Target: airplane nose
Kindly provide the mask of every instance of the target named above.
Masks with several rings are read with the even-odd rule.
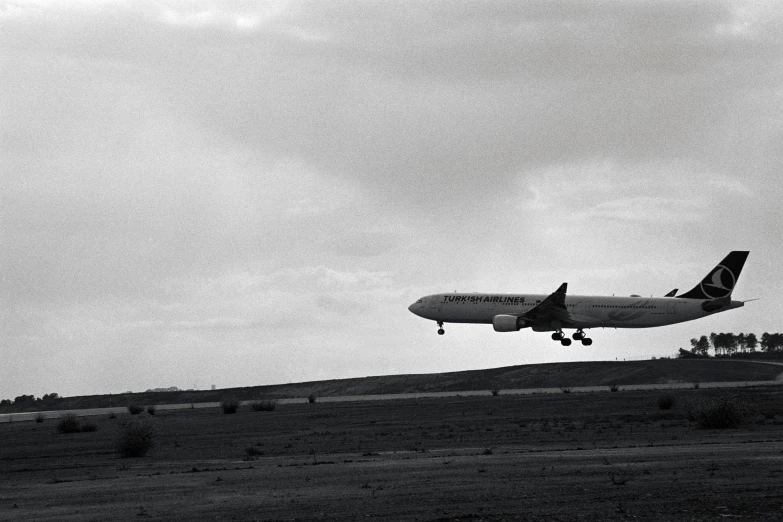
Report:
[[[409,311],[414,314],[420,316],[420,310],[421,304],[417,302],[412,304],[408,307]]]

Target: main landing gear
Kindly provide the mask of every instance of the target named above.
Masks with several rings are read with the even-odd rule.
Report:
[[[585,346],[590,346],[592,343],[592,339],[586,337],[586,335],[582,329],[578,329],[571,337],[576,341],[580,341]],[[562,330],[558,330],[552,334],[551,338],[556,341],[560,341],[563,346],[571,346],[571,339],[568,339],[565,334]]]
[[[574,340],[581,340],[582,344],[585,346],[590,346],[592,343],[592,339],[588,338],[587,338],[585,333],[582,329],[578,329],[572,336]]]
[[[439,329],[437,330],[438,335],[444,335],[445,331],[443,328],[443,322],[438,322]]]

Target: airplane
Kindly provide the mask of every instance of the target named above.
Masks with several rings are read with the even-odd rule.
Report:
[[[663,297],[643,298],[637,294],[629,297],[578,295],[567,295],[567,282],[550,294],[512,294],[452,293],[428,295],[410,305],[409,310],[415,315],[438,322],[438,335],[444,335],[444,323],[492,324],[496,332],[514,332],[528,327],[537,332],[553,332],[551,338],[565,346],[571,346],[571,341],[562,330],[576,329],[571,338],[588,347],[593,343],[584,330],[591,328],[644,328],[668,325],[697,319],[744,306],[745,301],[732,300],[731,295],[748,255],[749,251],[732,251],[691,290],[675,296],[676,290]]]

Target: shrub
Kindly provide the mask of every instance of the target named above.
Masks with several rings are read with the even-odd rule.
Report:
[[[567,394],[571,393],[572,389],[569,387],[562,387],[560,388],[563,393]]]
[[[80,430],[82,432],[93,432],[97,431],[98,427],[96,423],[91,421],[85,421],[81,423]]]
[[[274,411],[276,407],[276,401],[272,400],[256,400],[250,404],[252,411]]]
[[[674,404],[674,397],[670,394],[665,394],[660,396],[658,400],[658,408],[662,410],[667,410],[672,408]]]
[[[81,431],[81,428],[79,419],[74,413],[68,413],[61,417],[57,425],[57,431],[64,434],[71,433],[77,433]]]
[[[615,384],[608,385],[611,392],[615,392],[619,391],[619,385]]]
[[[500,392],[499,391],[498,389],[493,389],[491,392],[492,396],[498,396]]]
[[[44,415],[42,413],[38,413],[35,417],[35,422],[38,423],[43,423],[45,419]]]
[[[694,382],[696,383],[693,383],[693,389],[698,389],[700,388],[700,384],[698,382]]]
[[[156,409],[154,405],[149,405],[151,406],[147,406],[146,410],[149,415],[155,415],[156,411]]]
[[[308,397],[308,403],[316,403],[317,398],[315,394],[310,394]]]
[[[221,402],[220,406],[224,414],[234,414],[238,410],[240,403],[238,399],[234,396],[229,396],[224,398]]]
[[[264,452],[255,447],[251,446],[252,447],[247,447],[245,450],[248,456],[251,457],[260,456],[264,454]]]
[[[109,415],[108,418],[111,419],[116,419],[116,414],[113,410]]]
[[[157,431],[151,419],[139,418],[125,420],[120,426],[120,430],[117,444],[117,448],[122,457],[143,457],[154,445]]]
[[[136,415],[144,411],[144,407],[137,405],[133,404],[127,406],[128,412],[132,415]]]
[[[709,429],[727,429],[736,428],[748,421],[754,412],[754,408],[748,404],[733,398],[708,398],[698,402],[689,405],[687,416],[689,420],[695,421],[700,428]]]

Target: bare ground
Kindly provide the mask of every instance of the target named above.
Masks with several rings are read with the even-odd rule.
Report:
[[[57,434],[56,421],[0,424],[0,520],[448,520],[453,521],[538,520],[783,520],[783,389],[678,390],[674,409],[658,410],[659,391],[630,391],[550,395],[446,398],[344,403],[286,404],[269,413],[244,410],[230,416],[213,409],[160,412],[150,419],[158,428],[157,446],[144,458],[120,458],[114,447],[121,419],[93,418],[99,427],[95,433]],[[757,412],[742,429],[703,430],[687,419],[686,404],[708,395],[728,396],[754,406]]]

